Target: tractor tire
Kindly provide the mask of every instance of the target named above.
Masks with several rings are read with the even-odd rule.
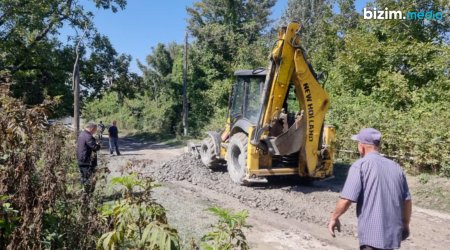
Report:
[[[230,177],[232,181],[236,183],[241,185],[245,185],[244,180],[246,176],[247,170],[247,164],[248,138],[246,134],[242,133],[237,133],[232,136],[229,142],[227,153],[227,169]]]
[[[215,150],[215,146],[213,140],[209,137],[205,139],[202,142],[200,149],[200,157],[203,164],[207,167],[211,169],[212,169],[216,168],[220,161],[218,158],[218,155],[216,155]]]

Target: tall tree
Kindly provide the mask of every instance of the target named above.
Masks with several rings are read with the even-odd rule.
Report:
[[[5,70],[1,74],[10,74],[14,84],[11,88],[13,96],[20,97],[28,104],[36,104],[42,102],[46,95],[54,96],[61,95],[64,99],[62,112],[71,110],[71,85],[70,81],[73,69],[73,63],[75,59],[74,44],[65,44],[59,40],[58,33],[64,24],[82,31],[88,26],[87,36],[89,41],[93,41],[97,33],[91,21],[93,14],[85,10],[80,2],[76,0],[67,0],[61,1],[57,0],[41,1],[34,0],[26,1],[5,0],[0,2],[0,52],[0,68]],[[125,7],[127,0],[93,0],[98,8],[110,9],[114,12]],[[82,47],[81,56],[86,51]],[[81,67],[84,58],[80,62]]]
[[[170,74],[172,73],[173,63],[174,65],[174,60],[169,51],[167,50],[166,45],[160,43],[154,48],[152,48],[152,53],[146,57],[147,66],[143,65],[140,61],[138,64],[140,68],[143,73],[144,78],[144,83],[147,89],[152,89],[152,96],[155,101],[161,93],[171,92],[172,83]]]
[[[238,0],[203,0],[195,3],[193,7],[187,9],[189,16],[188,22],[189,24],[188,28],[191,33],[197,40],[197,46],[204,50],[205,58],[209,63],[211,68],[217,70],[217,77],[220,78],[228,77],[233,70],[234,60],[237,57],[241,47],[246,46],[251,46],[255,44],[271,22],[269,16],[276,0],[254,0],[250,1]]]
[[[173,134],[181,131],[182,91],[181,72],[182,46],[172,43],[168,45],[159,43],[152,49],[151,53],[146,58],[146,65],[138,61],[138,65],[143,74],[143,81],[141,93],[139,97],[144,105],[142,105],[135,109],[137,114],[142,114],[142,118],[145,128],[149,128],[153,131]]]
[[[217,125],[224,119],[226,112],[226,106],[228,102],[228,96],[233,80],[233,71],[242,67],[254,68],[266,66],[267,50],[269,45],[262,38],[269,29],[271,9],[275,5],[276,0],[200,0],[188,9],[188,28],[195,41],[191,46],[189,58],[193,63],[189,64],[190,77],[196,80],[188,82],[196,86],[188,86],[189,98],[191,108],[190,115],[191,128],[200,128],[211,119],[219,121]]]
[[[283,24],[287,24],[293,21],[297,21],[306,26],[310,25],[320,20],[322,13],[322,7],[326,4],[327,0],[289,0],[287,7],[284,14],[280,20]]]
[[[346,137],[355,132],[355,127],[365,126],[379,128],[384,134],[383,150],[386,154],[398,156],[403,166],[409,166],[414,171],[437,171],[440,167],[442,175],[448,175],[447,171],[450,161],[441,153],[450,150],[450,136],[448,129],[450,122],[448,109],[450,96],[450,47],[448,43],[449,31],[449,20],[445,18],[441,20],[365,20],[359,16],[356,25],[347,27],[344,33],[335,33],[342,41],[340,49],[335,51],[334,59],[330,68],[330,79],[327,85],[332,97],[332,108],[329,119],[339,127],[339,136]],[[368,8],[374,7],[378,9],[401,10],[405,13],[409,11],[438,12],[449,13],[450,9],[448,1],[397,0],[375,0]],[[341,146],[348,148],[352,145],[341,139]],[[404,159],[415,159],[410,161]]]
[[[280,25],[286,25],[291,22],[294,21],[300,22],[302,26],[302,41],[306,49],[310,48],[313,44],[314,39],[317,35],[319,33],[317,29],[319,23],[324,17],[324,13],[326,9],[327,0],[289,0],[287,7],[284,13],[280,19]]]

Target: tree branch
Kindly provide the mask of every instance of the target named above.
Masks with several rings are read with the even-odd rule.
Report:
[[[65,5],[61,8],[63,9],[58,13],[60,11],[56,11],[57,13],[54,14],[54,16],[58,16],[57,18],[49,21],[46,28],[39,33],[33,40],[28,47],[32,47],[36,43],[43,39],[54,26],[56,24],[68,19],[70,16],[72,8],[72,1],[74,0],[67,0]]]

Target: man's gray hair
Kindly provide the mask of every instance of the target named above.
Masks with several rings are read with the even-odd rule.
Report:
[[[97,124],[93,122],[89,122],[85,124],[84,128],[87,129],[92,129],[97,128]]]

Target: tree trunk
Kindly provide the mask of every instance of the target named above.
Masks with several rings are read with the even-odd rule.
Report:
[[[73,75],[72,81],[74,94],[74,109],[73,120],[75,140],[77,143],[78,136],[80,129],[80,82],[79,61],[80,56],[79,53],[79,49],[83,40],[86,35],[88,30],[88,26],[86,22],[85,28],[82,35],[79,39],[77,43],[75,48],[76,56],[74,64]]]
[[[77,59],[74,68],[75,68],[74,73],[73,79],[74,91],[74,116],[73,120],[74,130],[75,139],[77,142],[78,136],[78,134],[80,130],[80,83],[79,68],[78,57]]]
[[[184,50],[184,55],[183,74],[183,115],[182,119],[183,129],[183,135],[187,137],[188,131],[188,125],[187,121],[188,117],[188,110],[187,91],[187,60],[188,40],[188,34],[187,31],[185,35]]]

